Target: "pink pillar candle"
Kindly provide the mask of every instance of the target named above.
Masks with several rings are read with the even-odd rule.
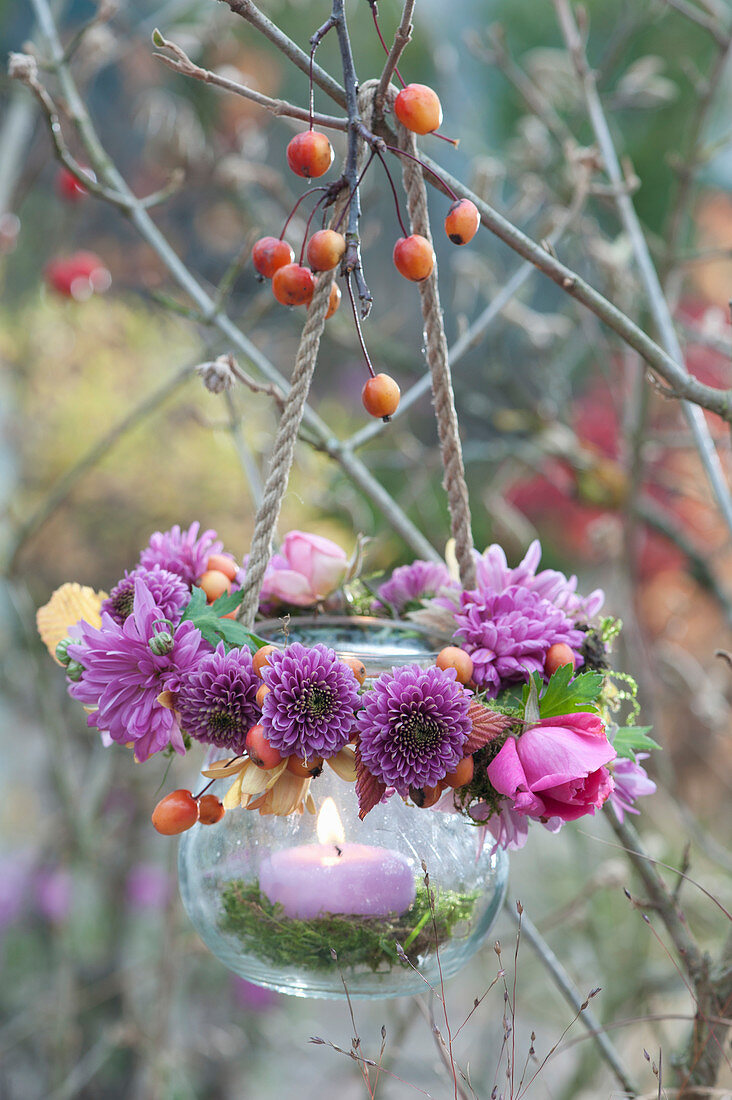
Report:
[[[337,845],[313,844],[275,852],[261,863],[259,877],[260,890],[273,904],[280,903],[286,916],[299,919],[309,919],[329,913],[347,915],[382,917],[405,912],[411,905],[415,896],[415,877],[407,859],[399,853],[387,849],[352,843]]]

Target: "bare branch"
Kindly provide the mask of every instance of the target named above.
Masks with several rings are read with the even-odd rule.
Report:
[[[721,25],[719,20],[702,12],[687,0],[661,0],[668,6],[707,31],[712,36],[719,46],[725,49],[729,46],[730,34]]]
[[[385,94],[402,53],[411,39],[412,27],[411,20],[416,0],[405,0],[401,20],[379,81],[375,95],[375,109],[378,115],[382,114]]]
[[[310,72],[310,57],[261,12],[251,0],[224,0],[235,14],[239,15],[257,29],[275,45],[296,67],[309,76]],[[313,79],[315,83],[342,107],[346,108],[346,95],[344,89],[324,70],[314,62],[312,69]]]
[[[270,97],[236,81],[195,64],[180,46],[164,37],[157,29],[153,35],[153,41],[158,48],[169,50],[173,55],[172,59],[161,52],[152,54],[169,68],[181,74],[236,94],[264,108],[279,117],[291,117],[308,123],[311,118],[309,111],[283,100]],[[322,127],[343,131],[348,130],[348,120],[340,117],[314,113],[311,119]]]

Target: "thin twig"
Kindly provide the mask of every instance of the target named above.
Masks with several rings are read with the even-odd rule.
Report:
[[[668,6],[707,31],[721,47],[725,48],[729,45],[730,34],[721,27],[718,20],[702,12],[686,0],[661,0]]]
[[[63,50],[52,14],[47,0],[32,0],[42,32],[47,41],[52,61],[58,74],[69,116],[73,123],[92,167],[99,178],[112,187],[128,202],[127,214],[135,228],[159,257],[171,275],[192,300],[200,312],[226,338],[227,342],[250,361],[265,378],[286,390],[288,384],[271,362],[226,314],[219,312],[214,315],[215,302],[190,272],[145,209],[143,201],[136,198],[103,147],[68,67],[63,60]],[[350,478],[383,514],[395,531],[419,557],[439,562],[439,554],[359,459],[348,451],[339,440],[334,437],[330,428],[312,409],[306,408],[303,422],[312,433],[320,450],[334,458]]]
[[[521,927],[523,935],[531,945],[562,995],[575,1012],[595,1042],[601,1055],[611,1069],[626,1094],[630,1097],[637,1097],[638,1090],[627,1072],[619,1054],[591,1010],[582,1007],[584,1002],[566,970],[549,945],[525,912],[522,915],[507,901],[503,907],[516,925]]]
[[[153,36],[154,43],[160,49],[167,49],[174,55],[172,59],[162,53],[153,53],[153,56],[174,71],[191,78],[236,94],[264,108],[277,117],[291,117],[309,123],[311,119],[310,112],[287,101],[270,97],[236,81],[195,64],[180,46],[164,38],[160,31],[156,30]],[[348,119],[317,113],[313,113],[312,120],[320,126],[345,132],[348,128]]]
[[[686,368],[682,350],[668,305],[631,197],[619,190],[615,198],[620,219],[630,240],[639,274],[644,287],[650,310],[660,334],[662,345],[686,377],[690,377]],[[581,36],[569,0],[553,0],[558,20],[583,91],[589,115],[610,181],[618,187],[623,183],[624,177],[593,74],[589,66]],[[732,533],[732,497],[707,423],[697,401],[682,400],[682,409],[689,425],[703,466],[722,515]],[[677,391],[679,387],[664,375]]]

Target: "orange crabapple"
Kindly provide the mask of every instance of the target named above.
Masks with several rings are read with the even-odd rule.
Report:
[[[473,672],[473,661],[469,654],[458,646],[446,646],[438,654],[435,662],[437,667],[444,670],[450,668],[455,669],[458,682],[466,686],[471,679]]]
[[[328,137],[323,133],[313,130],[307,130],[293,137],[287,147],[286,155],[289,167],[296,175],[307,178],[318,178],[327,172],[334,160],[334,152]]]
[[[371,416],[379,418],[390,417],[396,410],[399,404],[400,394],[400,388],[394,379],[384,373],[379,373],[373,377],[369,378],[362,389],[362,401],[365,409]]]
[[[326,320],[330,318],[338,309],[340,305],[342,295],[339,286],[334,282],[331,287],[328,309],[325,316]]]
[[[544,666],[545,673],[550,677],[561,667],[570,664],[574,670],[575,664],[575,655],[570,646],[565,643],[555,643],[546,651]]]
[[[290,245],[282,239],[268,236],[260,239],[253,245],[252,254],[253,263],[257,272],[265,278],[272,278],[279,268],[292,263],[294,259],[294,252]]]
[[[309,304],[313,296],[315,281],[312,271],[295,263],[289,263],[279,268],[275,273],[272,280],[272,288],[274,296],[280,303],[290,306]]]
[[[346,248],[345,238],[342,234],[331,229],[324,229],[315,232],[308,242],[306,250],[307,258],[312,270],[316,272],[330,270],[336,267],[344,255]]]
[[[221,596],[230,592],[232,583],[228,576],[223,572],[217,569],[207,569],[197,581],[197,585],[203,590],[206,595],[208,603],[212,603]]]
[[[452,205],[445,219],[445,231],[451,242],[457,245],[464,245],[470,242],[477,232],[480,225],[480,215],[477,208],[473,202],[467,199],[458,199]]]
[[[439,98],[432,88],[422,84],[413,83],[405,86],[397,95],[394,106],[394,113],[405,128],[420,135],[430,133],[438,129],[442,121],[442,110]]]
[[[277,651],[277,646],[271,644],[267,644],[257,649],[252,658],[252,664],[255,674],[261,678],[264,666],[269,664],[269,658],[272,653]]]
[[[445,785],[456,789],[465,785],[472,780],[474,773],[474,760],[471,754],[461,759],[454,771],[445,776],[443,781]]]
[[[393,250],[393,261],[400,274],[409,280],[418,282],[424,280],[432,273],[435,263],[435,254],[431,243],[422,236],[414,234],[409,236],[398,239]]]
[[[245,741],[245,746],[250,759],[257,767],[268,770],[274,768],[285,759],[280,752],[271,745],[261,724],[256,724],[249,729]]]

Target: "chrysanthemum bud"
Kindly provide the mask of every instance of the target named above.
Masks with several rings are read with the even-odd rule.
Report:
[[[68,637],[64,637],[57,645],[55,649],[55,656],[61,665],[68,666],[71,660],[67,651],[69,645],[73,643],[72,639]]]
[[[165,656],[172,650],[174,642],[173,635],[168,631],[160,631],[150,638],[148,644],[152,653],[157,656]]]
[[[70,660],[66,668],[66,674],[67,678],[75,682],[77,682],[81,680],[84,671],[84,667],[79,661]]]

